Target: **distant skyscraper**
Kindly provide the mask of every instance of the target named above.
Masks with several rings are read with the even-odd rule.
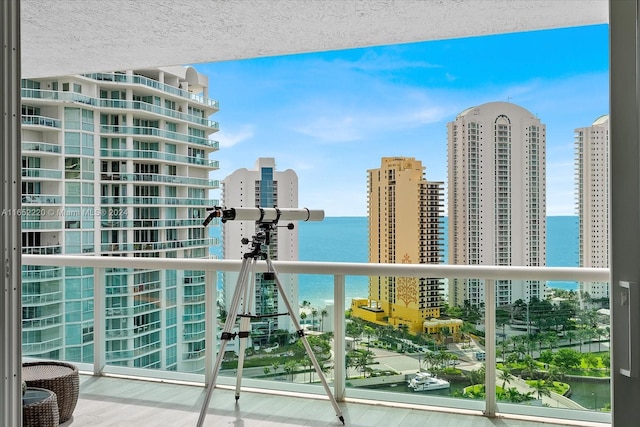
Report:
[[[575,152],[577,207],[579,218],[579,267],[604,268],[609,268],[609,222],[610,218],[609,209],[609,115],[603,115],[594,121],[590,127],[579,128],[575,130]],[[609,298],[609,285],[605,282],[581,282],[579,286],[581,291],[587,292],[591,298]]]
[[[224,179],[222,185],[223,206],[227,208],[239,207],[290,208],[298,208],[298,175],[292,170],[276,171],[275,158],[258,158],[254,170],[238,169]],[[255,221],[239,221],[231,220],[222,225],[223,255],[225,259],[242,259],[243,254],[249,250],[248,246],[241,243],[242,238],[252,239],[258,230]],[[274,280],[265,280],[261,274],[256,274],[254,304],[250,311],[257,315],[268,315],[287,312],[286,308]],[[290,230],[281,224],[271,236],[271,243],[267,249],[271,260],[298,261],[298,229],[297,224]],[[292,330],[291,317],[286,315],[270,318],[265,318],[264,322],[253,322],[251,338],[254,343],[266,343],[271,332],[275,329]],[[293,307],[298,307],[298,282],[297,275],[287,274],[279,274],[279,278],[286,293],[286,297]],[[229,308],[239,274],[231,272],[224,272],[223,288],[225,307]]]
[[[425,181],[423,164],[413,158],[391,157],[382,159],[380,168],[368,171],[369,253],[369,263],[438,264],[443,260],[442,246],[443,182]],[[356,301],[356,315],[370,321],[387,323],[397,327],[405,324],[413,334],[425,332],[425,321],[440,317],[442,280],[434,278],[392,277],[370,277],[369,282],[369,299]]]
[[[546,261],[546,129],[539,119],[522,107],[507,102],[492,102],[468,109],[459,114],[453,122],[448,123],[448,205],[449,227],[449,260],[450,264],[475,265],[494,265],[543,266]],[[498,280],[496,284],[496,301],[498,305],[510,304],[520,299],[528,302],[531,297],[544,298],[546,284],[539,281]],[[476,306],[485,301],[483,281],[475,279],[450,279],[449,284],[449,304],[462,305],[466,302]]]
[[[206,208],[218,203],[209,199],[209,190],[217,188],[219,184],[209,178],[209,173],[217,169],[217,162],[208,158],[219,146],[208,138],[219,126],[208,118],[218,110],[218,102],[208,98],[208,79],[191,67],[161,67],[163,68],[26,79],[22,81],[22,237],[23,253],[168,258],[206,258],[213,243],[202,226]],[[94,304],[103,304],[105,330],[101,333],[107,365],[153,368],[198,373],[204,372],[205,324],[204,271],[138,270],[127,268],[105,268],[102,279],[104,300],[94,301],[94,268],[31,266],[22,267],[23,311],[23,355],[92,363],[94,359]]]

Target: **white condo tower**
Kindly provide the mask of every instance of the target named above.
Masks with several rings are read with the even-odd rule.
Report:
[[[546,261],[546,153],[546,128],[536,116],[520,106],[505,102],[492,102],[464,110],[448,126],[448,177],[449,263],[467,265],[498,265],[543,266]],[[546,284],[536,281],[495,280],[496,305],[510,304],[520,299],[528,303],[531,297],[544,298]],[[484,281],[475,279],[453,279],[448,282],[450,303],[462,306],[466,303],[477,306],[485,302]]]
[[[219,145],[208,136],[218,130],[218,124],[208,118],[218,110],[218,102],[208,98],[208,78],[191,67],[162,67],[164,68],[27,79],[22,81],[22,235],[23,253],[98,256],[175,258],[207,258],[213,241],[202,224],[206,207],[218,204],[209,198],[209,190],[219,187],[208,175],[219,167],[209,158]],[[93,364],[95,348],[103,348],[109,365],[198,373],[204,372],[205,350],[205,284],[203,271],[104,269],[99,277],[104,297],[94,301],[94,272],[93,268],[33,266],[24,265],[22,274],[23,332],[23,355]],[[94,304],[104,304],[105,330],[95,336],[104,338],[104,342],[94,343]]]
[[[298,176],[293,170],[277,171],[274,158],[259,158],[252,170],[244,168],[236,170],[224,179],[222,185],[222,199],[224,208],[244,207],[285,208],[298,208]],[[241,243],[242,238],[252,239],[256,232],[256,222],[231,220],[222,224],[223,253],[224,259],[242,260],[243,254],[250,250],[248,246]],[[286,308],[273,280],[264,280],[261,274],[256,274],[255,294],[251,313],[259,315],[268,315],[286,313]],[[269,257],[273,260],[291,261],[298,260],[298,224],[294,223],[294,228],[290,230],[286,228],[287,223],[282,223],[271,235],[271,243],[268,249]],[[277,329],[293,332],[293,326],[290,315],[283,315],[275,317],[266,317],[262,320],[253,322],[251,336],[253,344],[265,345],[269,343],[270,335]],[[298,275],[286,274],[277,274],[293,308],[298,306]],[[223,282],[224,305],[229,308],[239,274],[233,272],[225,272]],[[235,345],[232,340],[229,345]]]
[[[603,115],[594,121],[590,127],[579,128],[575,130],[575,155],[577,210],[579,218],[579,266],[591,268],[609,268],[609,244],[610,197],[609,188],[609,115]],[[609,298],[609,284],[605,282],[579,282],[579,290],[588,293],[590,298]]]

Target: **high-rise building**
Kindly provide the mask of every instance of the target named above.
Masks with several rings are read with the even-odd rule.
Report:
[[[442,237],[443,231],[443,183],[428,181],[424,178],[424,168],[421,162],[414,158],[398,157],[381,158],[381,168],[368,170],[369,263],[437,264],[443,261]],[[352,314],[372,322],[391,325],[397,327],[406,326],[411,333],[430,332],[425,330],[425,322],[440,317],[442,279],[435,278],[397,277],[369,277],[369,300],[360,299],[352,301]]]
[[[209,117],[218,110],[218,102],[207,98],[208,79],[189,66],[41,78],[22,80],[22,253],[104,256],[178,258],[206,258],[213,242],[202,225],[206,207],[217,203],[209,198],[209,191],[219,185],[208,177],[217,168],[217,162],[208,158],[219,146],[208,137],[219,128]],[[139,270],[120,268],[106,270],[100,278],[105,294],[105,343],[106,364],[200,373],[204,371],[205,284],[203,271]],[[92,268],[70,267],[23,266],[23,355],[92,363],[94,343],[94,274]]]
[[[274,208],[298,208],[298,177],[294,170],[276,171],[275,158],[259,158],[251,171],[245,168],[236,170],[225,178],[222,183],[222,198],[224,208],[251,207]],[[244,312],[250,312],[257,316],[269,316],[288,312],[274,280],[256,272],[255,279],[255,290],[251,307],[243,307]],[[230,220],[222,224],[223,258],[241,260],[250,247],[242,243],[243,238],[251,240],[260,230],[257,221]],[[290,229],[281,224],[270,234],[270,244],[264,248],[271,260],[293,261],[298,259],[298,229],[296,224]],[[251,340],[253,344],[264,345],[269,342],[270,334],[276,329],[294,331],[290,316],[282,315],[273,317],[265,317],[261,320],[257,319],[252,324]],[[288,274],[277,274],[287,298],[292,307],[298,307],[298,275]],[[226,308],[230,307],[238,278],[238,273],[225,272],[223,278],[223,288],[224,304]]]
[[[609,179],[609,115],[603,115],[594,121],[590,127],[579,128],[575,130],[575,157],[577,206],[577,211],[579,219],[579,267],[598,268],[608,268],[610,255],[609,248],[609,222],[610,218],[609,209],[610,204]],[[579,282],[579,290],[587,293],[592,298],[609,298],[609,286],[607,282]]]
[[[546,128],[535,115],[515,104],[504,102],[492,102],[464,110],[448,126],[448,178],[449,264],[488,265],[543,266],[546,262]],[[544,299],[546,283],[538,281],[495,280],[496,300],[497,305],[510,304],[520,299],[527,302],[533,297]],[[467,303],[477,307],[485,302],[484,281],[480,279],[454,279],[449,280],[449,304],[462,306]]]

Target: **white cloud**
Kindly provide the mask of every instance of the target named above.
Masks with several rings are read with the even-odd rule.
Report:
[[[454,113],[434,103],[424,102],[420,105],[406,106],[400,109],[393,109],[388,106],[381,108],[376,107],[368,110],[360,108],[355,108],[351,111],[341,112],[335,112],[330,115],[317,116],[309,118],[307,122],[293,126],[292,130],[320,141],[333,143],[342,142],[349,142],[367,139],[373,136],[398,130],[414,129],[427,124],[436,123]],[[305,118],[299,119],[304,122]]]
[[[252,138],[254,135],[253,125],[246,125],[235,131],[221,131],[212,135],[212,139],[219,141],[220,148],[229,148],[239,143]]]

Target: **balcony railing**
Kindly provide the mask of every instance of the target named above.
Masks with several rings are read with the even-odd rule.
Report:
[[[460,345],[461,354],[471,351],[477,365],[484,365],[484,390],[494,390],[508,382],[513,390],[537,386],[528,384],[518,377],[505,379],[497,365],[506,357],[504,326],[499,321],[495,307],[496,295],[495,281],[542,281],[610,282],[609,269],[554,267],[468,266],[407,264],[383,264],[274,261],[274,268],[281,274],[333,276],[333,301],[336,308],[332,317],[331,381],[332,391],[338,401],[363,398],[393,403],[442,407],[480,411],[489,416],[504,414],[603,423],[611,423],[611,417],[602,400],[603,389],[609,390],[608,378],[587,397],[594,403],[578,402],[555,393],[548,397],[529,392],[529,404],[506,403],[497,399],[496,394],[487,392],[481,399],[434,396],[427,393],[399,392],[406,385],[407,373],[390,375],[400,386],[381,390],[359,386],[368,382],[384,385],[377,375],[356,379],[347,377],[354,369],[347,366],[348,339],[346,319],[342,308],[347,306],[347,277],[430,277],[472,279],[483,282],[485,303],[482,348],[477,350],[466,350],[464,341]],[[22,265],[92,268],[93,288],[93,364],[84,364],[76,361],[82,368],[101,374],[115,374],[206,383],[212,378],[209,370],[214,364],[219,339],[206,340],[203,368],[194,371],[191,357],[183,367],[184,371],[136,368],[115,366],[132,357],[151,357],[158,345],[142,341],[139,348],[107,349],[108,341],[122,332],[127,336],[132,323],[123,331],[121,322],[108,333],[107,322],[114,318],[104,302],[110,295],[105,273],[150,270],[187,270],[204,271],[206,280],[204,303],[207,315],[180,313],[179,318],[186,314],[190,321],[203,320],[205,337],[215,337],[219,329],[216,292],[219,272],[240,272],[241,261],[230,260],[62,256],[22,255]],[[313,394],[323,394],[316,377],[315,386],[300,382],[314,383],[312,373],[303,369],[290,376],[282,367],[289,358],[284,356],[279,363],[258,368],[245,366],[243,385],[269,390],[304,391]],[[385,349],[409,363],[408,370],[419,370],[422,354],[426,358],[433,350],[406,340],[395,343],[404,353],[397,353],[397,347]],[[568,344],[569,348],[587,346],[595,352],[599,346],[607,347],[608,341],[583,335]],[[234,368],[224,367],[217,381],[227,385],[235,384]],[[541,356],[551,343],[534,343],[520,351]],[[201,353],[173,346],[172,352],[178,356]],[[258,261],[254,268],[255,273],[267,271],[266,262]],[[369,347],[372,337],[363,333],[360,348]],[[318,321],[307,318],[305,324],[318,325]],[[536,325],[527,323],[522,334]],[[152,361],[145,359],[141,366],[151,366]],[[133,316],[146,315],[147,308]],[[157,309],[163,309],[163,301],[158,301]],[[173,299],[172,305],[165,308],[178,307]],[[294,378],[300,383],[293,387]],[[379,359],[384,364],[389,359]]]
[[[153,88],[204,104],[215,109],[219,109],[219,102],[173,86],[165,84],[143,76],[137,75],[131,75],[116,73],[94,73],[92,74],[86,74],[83,76],[100,81],[110,81],[122,83],[131,83],[144,85]]]

